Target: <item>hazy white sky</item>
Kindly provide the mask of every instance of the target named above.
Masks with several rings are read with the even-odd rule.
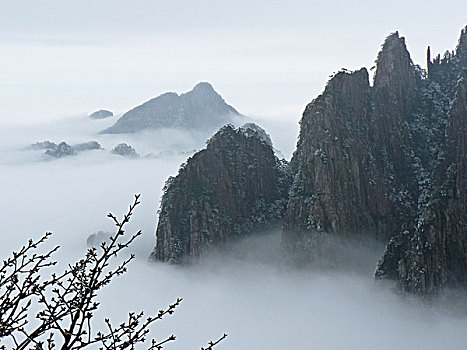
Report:
[[[22,121],[45,120],[91,112],[100,108],[123,112],[144,101],[166,91],[185,92],[199,81],[209,81],[226,100],[244,114],[297,121],[306,104],[323,89],[329,75],[343,67],[350,69],[372,66],[382,41],[391,32],[397,30],[405,37],[414,61],[425,67],[426,46],[431,44],[433,53],[455,48],[461,28],[467,24],[467,1],[399,1],[342,1],[337,0],[323,1],[290,0],[284,1],[242,1],[202,0],[193,1],[107,0],[26,1],[4,0],[0,2],[0,121]]]

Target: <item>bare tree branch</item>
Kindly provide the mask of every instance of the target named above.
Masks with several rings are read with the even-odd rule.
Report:
[[[132,253],[116,265],[111,263],[111,259],[118,257],[143,233],[139,231],[131,235],[126,235],[125,226],[130,220],[136,207],[140,204],[140,195],[136,195],[133,202],[121,220],[109,212],[108,216],[115,224],[118,230],[105,242],[101,243],[99,248],[89,248],[83,258],[73,264],[69,264],[67,269],[60,274],[52,273],[49,278],[45,278],[47,269],[57,265],[52,259],[53,254],[58,250],[58,246],[43,254],[38,253],[38,248],[42,246],[50,236],[49,232],[36,241],[31,240],[17,252],[13,252],[11,257],[3,261],[0,267],[0,350],[15,349],[53,350],[58,346],[63,350],[79,350],[94,345],[103,350],[134,350],[138,344],[149,350],[159,350],[177,338],[173,335],[159,341],[147,339],[152,324],[173,313],[183,300],[179,298],[165,309],[159,310],[156,315],[145,318],[143,312],[137,313],[129,312],[127,321],[115,327],[109,319],[105,319],[107,330],[94,333],[92,320],[100,305],[96,298],[100,290],[111,283],[114,278],[127,272],[127,266],[135,257]],[[201,350],[210,350],[227,336],[225,334],[215,342],[209,342],[209,347]],[[9,338],[9,346],[1,342]],[[34,315],[32,309],[38,310]]]

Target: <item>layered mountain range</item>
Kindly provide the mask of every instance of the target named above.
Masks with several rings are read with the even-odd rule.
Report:
[[[224,125],[233,122],[235,118],[241,115],[231,106],[227,104],[224,100],[213,88],[209,83],[201,82],[194,87],[191,91],[179,95],[173,92],[165,93],[138,106],[127,112],[121,117],[117,121],[113,126],[102,131],[102,133],[109,133],[113,134],[126,133],[133,133],[149,129],[176,128],[202,130],[215,130]]]
[[[404,290],[421,294],[432,293],[447,284],[461,284],[467,282],[467,195],[465,186],[467,177],[467,27],[462,30],[457,49],[431,59],[428,47],[427,71],[412,63],[403,38],[396,32],[387,37],[378,56],[372,84],[367,70],[363,68],[354,72],[340,71],[330,79],[324,91],[306,107],[300,125],[299,140],[290,164],[280,163],[273,155],[272,147],[257,137],[232,128],[221,129],[209,143],[207,148],[187,161],[175,178],[169,180],[162,200],[154,258],[164,261],[199,256],[204,246],[220,244],[239,235],[253,233],[259,217],[281,221],[284,248],[294,252],[298,260],[313,260],[322,241],[331,236],[340,240],[369,236],[388,243],[381,260],[377,263],[376,278],[394,278]],[[287,202],[286,208],[275,204]],[[259,200],[265,206],[257,206]]]

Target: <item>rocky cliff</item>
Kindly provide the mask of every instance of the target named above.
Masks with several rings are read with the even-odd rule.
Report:
[[[160,261],[179,262],[198,258],[207,247],[220,245],[225,242],[248,234],[255,230],[265,229],[275,224],[280,224],[287,203],[290,180],[286,163],[277,159],[271,146],[252,128],[245,127],[236,129],[229,125],[222,128],[209,140],[206,148],[193,156],[181,167],[177,176],[169,178],[165,186],[160,208],[157,230],[157,244],[152,257]]]
[[[404,289],[424,294],[452,281],[467,281],[467,261],[465,243],[467,238],[465,190],[466,172],[466,117],[465,76],[467,53],[467,36],[464,28],[455,52],[433,59],[429,58],[428,73],[414,65],[406,48],[405,41],[397,32],[387,37],[378,56],[372,87],[366,69],[353,72],[341,71],[331,78],[322,94],[307,106],[303,115],[297,149],[291,162],[294,178],[284,224],[283,240],[285,245],[301,253],[300,259],[310,259],[319,251],[320,239],[329,235],[340,238],[364,234],[390,241],[377,268],[376,276],[398,279]]]
[[[249,126],[238,129],[229,126],[222,129],[209,141],[207,148],[189,159],[175,178],[169,179],[164,190],[157,233],[157,246],[152,256],[161,261],[180,261],[183,257],[196,258],[210,245],[216,245],[282,219],[284,247],[294,252],[297,261],[312,261],[324,251],[329,238],[343,240],[370,236],[388,244],[376,269],[376,277],[396,279],[404,290],[422,294],[430,293],[447,284],[467,283],[467,195],[465,186],[467,179],[467,27],[462,31],[457,50],[432,59],[428,48],[428,71],[423,70],[412,62],[403,37],[396,32],[387,37],[378,55],[372,85],[366,68],[351,72],[342,69],[330,79],[323,93],[308,105],[303,114],[297,148],[289,166],[285,167],[274,157],[271,143],[266,133]]]
[[[402,217],[409,214],[414,204],[410,191],[411,187],[405,181],[410,178],[410,139],[406,125],[410,115],[416,108],[414,101],[415,88],[419,82],[414,66],[406,49],[404,39],[395,32],[387,38],[378,57],[373,87],[369,83],[368,71],[364,68],[355,72],[341,71],[331,78],[324,92],[307,106],[303,115],[297,149],[292,160],[292,166],[295,172],[290,201],[284,221],[284,242],[288,245],[298,245],[305,249],[313,250],[318,233],[332,233],[340,237],[370,232],[379,238],[388,238],[393,232],[398,230]]]
[[[192,91],[180,95],[171,92],[163,94],[142,104],[127,112],[111,127],[102,131],[102,133],[132,133],[147,129],[169,128],[200,129],[216,130],[225,124],[233,122],[233,118],[241,116],[234,108],[227,104],[223,99],[213,88],[209,83],[203,82],[196,85]]]
[[[406,290],[422,294],[433,292],[446,284],[465,284],[467,279],[467,205],[465,184],[467,179],[467,85],[466,81],[467,65],[467,26],[462,32],[455,52],[447,52],[442,59],[438,56],[432,61],[428,58],[428,75],[423,89],[422,102],[425,107],[423,119],[419,126],[425,129],[427,142],[425,150],[433,155],[426,164],[431,166],[424,168],[424,178],[419,199],[419,212],[414,227],[394,236],[390,241],[376,271],[377,277],[393,277],[399,279],[402,287]]]
[[[427,89],[431,96],[438,98],[431,103],[438,107],[429,109],[433,115],[443,114],[443,122],[438,127],[442,134],[437,143],[431,144],[431,151],[438,156],[432,161],[433,167],[426,179],[427,185],[420,201],[420,210],[417,222],[414,228],[393,237],[389,243],[376,271],[378,277],[397,277],[405,290],[423,294],[436,291],[445,284],[464,284],[467,280],[467,204],[466,196],[467,164],[467,85],[466,77],[467,67],[466,57],[467,27],[462,33],[458,46],[454,54],[448,52],[443,59],[437,57],[429,65],[428,84]],[[440,104],[445,108],[440,108]]]

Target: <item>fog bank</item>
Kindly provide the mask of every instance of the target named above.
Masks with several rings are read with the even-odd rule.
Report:
[[[449,294],[442,300],[426,301],[399,295],[391,282],[376,282],[373,278],[374,267],[384,248],[380,243],[359,241],[332,244],[335,260],[299,270],[283,262],[279,232],[269,232],[234,243],[222,250],[214,251],[192,266],[183,267],[148,262],[147,258],[154,246],[158,207],[163,185],[168,176],[176,174],[181,163],[196,149],[203,148],[205,139],[176,130],[132,135],[97,135],[107,121],[94,122],[79,116],[59,123],[35,125],[30,127],[5,126],[1,128],[0,177],[1,254],[3,258],[31,238],[39,238],[46,230],[54,233],[47,247],[62,245],[57,257],[61,265],[80,258],[86,249],[86,239],[90,234],[100,231],[111,231],[115,228],[106,215],[110,211],[119,216],[125,213],[135,193],[141,193],[141,203],[126,231],[143,230],[143,234],[130,250],[136,254],[127,274],[117,279],[100,296],[102,307],[95,320],[109,316],[117,323],[125,320],[127,311],[145,310],[147,314],[155,313],[179,297],[185,298],[175,314],[156,325],[154,334],[158,339],[176,333],[178,341],[165,347],[169,349],[199,348],[226,332],[230,336],[216,347],[220,350],[249,349],[463,349],[467,341],[467,315],[465,297],[455,293]],[[25,149],[29,144],[46,139],[75,143],[96,140],[106,149],[90,151],[66,158],[44,160],[42,152]],[[142,155],[152,153],[160,156],[135,159],[128,159],[109,153],[110,148],[121,142],[128,142]],[[276,130],[265,127],[275,141]]]

